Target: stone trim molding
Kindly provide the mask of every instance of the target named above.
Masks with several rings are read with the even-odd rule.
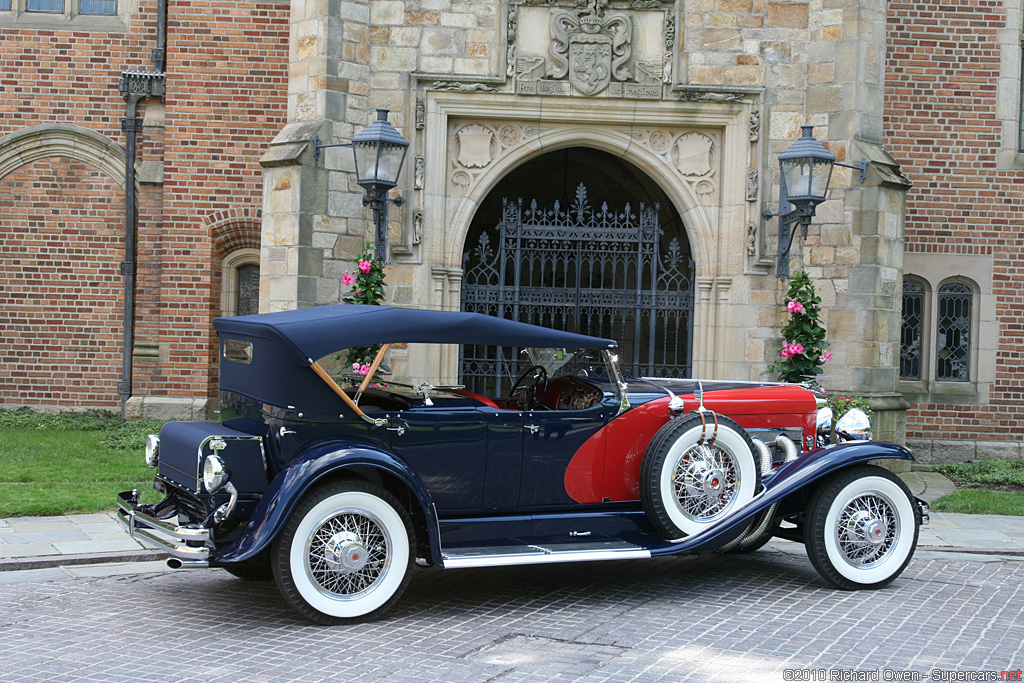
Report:
[[[1024,109],[1022,101],[1022,52],[1024,52],[1024,2],[1020,0],[1003,0],[1006,17],[1006,27],[997,34],[1000,48],[1000,71],[997,83],[997,116],[1001,129],[1001,140],[1000,149],[997,153],[997,167],[1005,169],[1024,169],[1024,151],[1020,151],[1024,145],[1021,140]]]
[[[259,249],[262,217],[262,211],[255,207],[245,207],[225,210],[208,215],[203,219],[209,234],[214,241],[214,246],[217,251],[219,258],[224,259],[239,249],[248,248]]]
[[[0,179],[19,168],[48,157],[63,157],[79,161],[99,170],[112,179],[123,189],[125,185],[125,151],[122,147],[105,136],[90,129],[72,124],[54,124],[50,123],[29,127],[0,138]]]
[[[918,463],[926,465],[970,461],[994,458],[1017,460],[1024,458],[1024,443],[1019,440],[997,441],[993,440],[947,439],[932,439],[908,438],[906,444]]]

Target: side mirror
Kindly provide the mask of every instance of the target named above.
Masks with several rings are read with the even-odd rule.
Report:
[[[846,439],[853,440],[870,440],[872,436],[872,427],[871,420],[863,410],[857,408],[853,408],[844,414],[836,424],[836,428],[837,432],[841,432]]]

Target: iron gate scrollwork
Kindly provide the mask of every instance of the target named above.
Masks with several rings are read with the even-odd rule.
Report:
[[[623,371],[629,376],[688,377],[691,365],[693,290],[693,263],[675,236],[662,248],[658,205],[644,206],[635,214],[628,203],[621,212],[610,211],[606,202],[597,211],[590,206],[584,184],[579,184],[574,202],[563,209],[556,200],[552,209],[539,208],[535,199],[524,211],[522,200],[504,199],[501,219],[495,231],[483,230],[475,247],[465,253],[461,309],[619,341]],[[517,350],[464,346],[460,362],[461,381],[476,392],[501,396],[519,367]]]

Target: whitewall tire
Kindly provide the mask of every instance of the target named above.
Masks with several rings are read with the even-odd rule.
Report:
[[[813,496],[807,510],[804,535],[807,553],[813,565],[825,579],[842,589],[880,588],[890,583],[901,574],[911,559],[918,540],[919,524],[912,495],[903,482],[888,470],[872,466],[861,466],[842,471],[826,481]]]
[[[388,491],[366,482],[346,481],[319,488],[307,495],[293,512],[273,546],[273,574],[283,595],[301,613],[317,623],[332,624],[372,620],[380,616],[391,607],[405,589],[410,579],[414,552],[414,534],[408,513]]]
[[[713,415],[706,413],[703,424],[698,414],[694,413],[670,420],[654,437],[645,452],[640,475],[641,501],[649,519],[664,537],[672,539],[695,534],[717,523],[751,500],[760,488],[760,474],[752,443],[743,428],[729,418],[718,415],[716,428]]]

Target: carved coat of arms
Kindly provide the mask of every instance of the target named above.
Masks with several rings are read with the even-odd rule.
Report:
[[[604,12],[605,1],[589,0],[583,8],[573,11],[556,12],[551,19],[552,44],[550,50],[555,66],[548,73],[548,78],[559,79],[564,78],[567,72],[571,84],[582,93],[592,96],[606,89],[613,79],[619,81],[631,80],[631,75],[626,65],[630,58],[630,43],[633,28],[630,16],[621,12]]]

